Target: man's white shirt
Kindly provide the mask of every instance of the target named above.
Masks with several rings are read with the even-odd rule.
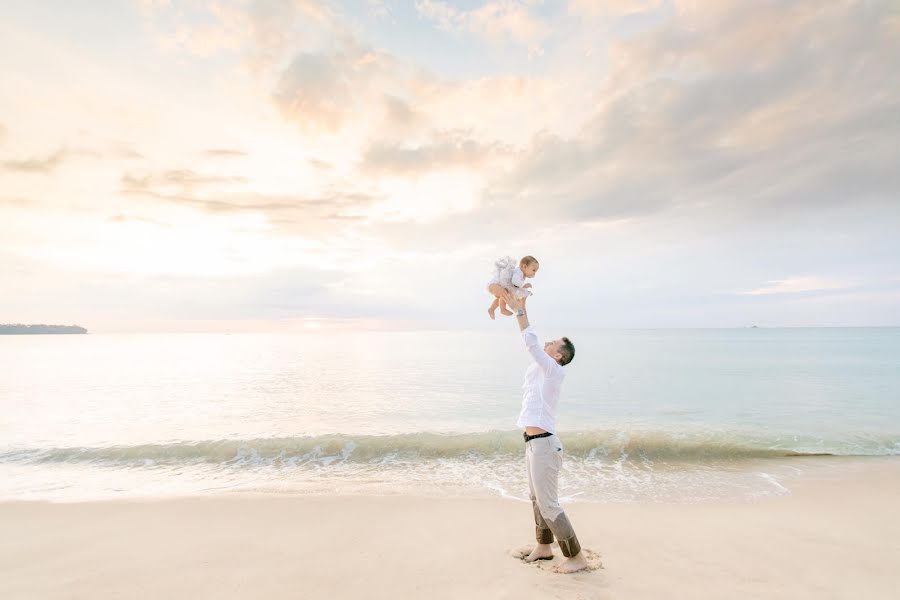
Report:
[[[517,423],[517,427],[537,427],[549,432],[555,433],[556,416],[562,383],[565,375],[563,367],[545,352],[533,327],[529,326],[521,332],[527,349],[533,360],[526,372],[523,384],[523,395],[522,408]]]

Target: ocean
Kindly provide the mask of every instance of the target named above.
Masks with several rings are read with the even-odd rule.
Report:
[[[529,358],[512,323],[498,324],[497,331],[325,332],[270,334],[117,334],[0,336],[0,500],[71,501],[229,493],[490,496],[527,500],[521,433],[514,428],[521,401],[521,380]],[[840,468],[842,457],[900,455],[900,328],[749,329],[544,331],[548,335],[571,335],[577,356],[566,372],[557,428],[566,452],[559,493],[565,502],[684,502],[747,501],[788,492],[790,479],[813,468]]]

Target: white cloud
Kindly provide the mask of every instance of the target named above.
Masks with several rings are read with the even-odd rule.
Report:
[[[568,0],[568,11],[575,15],[591,17],[618,17],[652,11],[663,5],[663,0]]]
[[[550,33],[549,26],[530,12],[528,4],[512,0],[493,0],[471,10],[461,10],[439,0],[417,0],[415,6],[419,14],[434,22],[438,28],[451,33],[470,33],[481,37],[493,43],[501,43],[510,42],[527,48],[530,55],[542,54],[541,43]]]
[[[805,315],[793,304],[816,296],[817,313],[803,323],[839,324],[858,307],[874,307],[873,322],[890,320],[889,291],[858,285],[898,271],[899,163],[900,39],[897,11],[884,2],[818,3],[708,1],[571,3],[569,9],[523,2],[485,2],[465,10],[437,1],[421,1],[413,8],[377,1],[359,10],[392,9],[390,25],[418,10],[420,28],[442,27],[460,38],[439,38],[450,45],[482,38],[519,56],[523,47],[547,52],[540,63],[495,61],[444,73],[445,55],[427,70],[401,44],[380,46],[367,36],[365,14],[343,14],[336,4],[273,0],[265,2],[149,3],[145,17],[155,45],[154,68],[142,71],[88,55],[83,45],[34,28],[0,24],[0,47],[17,49],[0,83],[18,92],[0,98],[3,122],[11,127],[1,145],[4,182],[1,260],[24,281],[22,295],[0,305],[21,310],[50,290],[34,273],[86,284],[79,301],[85,315],[100,296],[187,319],[203,314],[204,304],[215,304],[221,319],[316,317],[402,318],[433,314],[434,302],[421,289],[441,289],[447,322],[468,323],[482,313],[484,268],[499,254],[537,254],[543,263],[535,309],[608,325],[789,324]],[[127,275],[167,279],[167,291],[144,303],[116,280]],[[121,138],[131,152],[76,160],[53,154],[59,148],[105,149]],[[191,308],[165,304],[181,290],[196,298]],[[616,30],[617,24],[639,22],[640,32]],[[189,280],[211,275],[218,283],[191,284]],[[583,59],[585,39],[594,51],[590,60]],[[582,18],[599,5],[604,13]]]
[[[593,118],[575,135],[543,134],[535,137],[516,168],[489,183],[489,194],[512,206],[533,197],[553,198],[558,218],[644,215],[680,206],[702,208],[707,216],[732,214],[754,219],[838,203],[850,198],[861,204],[888,206],[900,185],[900,172],[894,167],[900,160],[900,128],[894,116],[900,103],[900,39],[883,25],[891,9],[885,4],[845,4],[795,3],[787,13],[781,3],[677,3],[675,15],[652,31],[612,45],[612,72],[599,85],[598,101]]]
[[[756,296],[778,294],[796,294],[809,292],[832,291],[850,288],[853,285],[846,282],[811,276],[804,276],[800,277],[793,277],[780,280],[774,280],[766,282],[766,285],[750,290],[739,292],[742,295]]]
[[[389,0],[367,0],[368,10],[370,15],[377,19],[386,19],[392,16],[393,11],[397,9],[393,1]]]

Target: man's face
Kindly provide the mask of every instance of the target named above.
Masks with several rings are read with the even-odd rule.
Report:
[[[558,362],[561,357],[560,349],[563,344],[563,339],[558,339],[553,341],[547,342],[544,345],[544,351],[553,359]]]

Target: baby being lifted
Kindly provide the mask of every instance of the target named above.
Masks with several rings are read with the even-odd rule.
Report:
[[[527,299],[532,293],[529,288],[533,286],[529,283],[525,283],[525,279],[534,277],[539,268],[539,262],[532,256],[525,256],[517,263],[509,256],[498,259],[495,263],[495,269],[487,287],[488,291],[495,297],[488,311],[490,318],[495,320],[495,311],[499,307],[502,314],[509,316],[513,314],[508,308],[503,297],[506,293],[512,294],[515,298],[520,300],[523,308]]]

